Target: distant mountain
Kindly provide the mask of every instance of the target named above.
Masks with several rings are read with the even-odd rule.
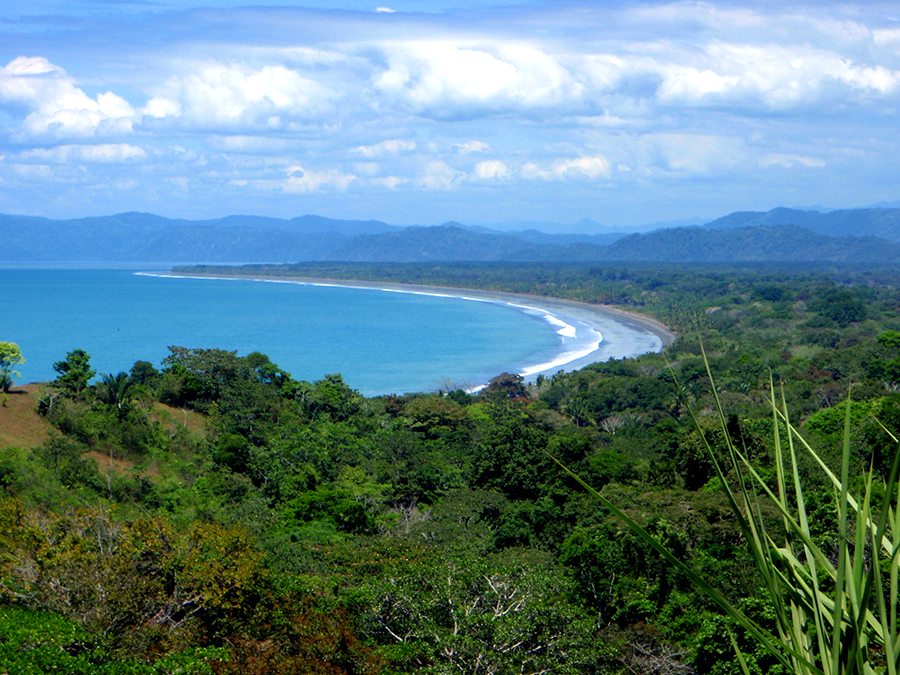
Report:
[[[751,227],[785,225],[793,225],[805,228],[813,232],[830,236],[848,236],[855,237],[874,236],[893,241],[900,241],[900,208],[842,209],[821,213],[817,211],[806,211],[784,208],[777,208],[767,212],[736,212],[703,225],[705,229],[722,230]]]
[[[664,229],[668,229],[682,227],[695,227],[709,222],[709,219],[695,217],[675,220],[659,221],[644,224],[637,227],[633,228],[633,233],[638,232],[649,232]]]
[[[405,228],[374,220],[341,220],[312,215],[306,215],[279,222],[283,225],[276,225],[273,229],[282,229],[289,232],[300,234],[314,234],[328,232],[352,237],[369,234],[376,234],[399,231]]]
[[[410,227],[398,232],[375,235],[363,235],[355,238],[337,248],[333,253],[333,260],[359,262],[415,262],[438,261],[551,261],[596,259],[603,251],[600,247],[583,244],[577,249],[554,244],[534,244],[510,234],[490,234],[463,228],[456,223],[449,223],[441,226],[425,227]]]
[[[713,230],[702,228],[678,228],[627,236],[603,250],[603,259],[618,261],[698,262],[802,262],[893,263],[900,262],[900,244],[870,236],[854,237],[836,237],[819,234],[795,225],[778,225],[772,226],[740,227]]]
[[[600,246],[604,246],[630,234],[627,232],[611,232],[596,234],[574,233],[561,234],[557,233],[550,233],[534,228],[519,230],[512,229],[502,230],[495,229],[480,225],[468,225],[451,221],[442,225],[458,227],[473,232],[483,234],[511,236],[531,243],[543,245],[567,245],[577,243],[588,243]],[[585,218],[572,226],[576,229],[585,223],[597,224]],[[559,227],[555,222],[548,225]]]
[[[781,208],[766,212],[736,212],[701,226],[660,229],[647,233],[551,234],[535,229],[505,232],[452,222],[432,227],[396,227],[380,221],[339,220],[310,215],[289,219],[237,215],[199,222],[134,212],[108,216],[61,220],[0,214],[0,262],[191,263],[282,263],[324,261],[390,262],[519,261],[574,262],[587,261],[731,262],[743,261],[811,261],[892,263],[900,261],[900,209],[858,209],[821,212]]]
[[[286,219],[249,215],[233,215],[220,218],[194,221],[182,219],[171,219],[153,214],[136,212],[129,212],[109,216],[97,217],[66,221],[57,221],[76,225],[80,223],[100,225],[120,223],[144,230],[167,230],[174,227],[195,227],[211,229],[220,228],[249,228],[255,230],[278,230],[298,234],[311,234],[332,233],[349,237],[395,231],[402,229],[379,221],[341,220],[314,215],[307,215]]]
[[[599,246],[606,246],[628,235],[628,233],[623,232],[596,234],[549,234],[533,229],[507,232],[506,234],[535,244],[546,245],[569,245],[579,243],[587,243]]]
[[[56,220],[24,216],[0,215],[0,261],[13,262],[293,262],[326,259],[340,245],[356,236],[397,231],[401,229],[378,221],[345,221],[313,216],[304,216],[288,220],[250,216],[231,216],[215,220],[195,221],[172,219],[145,213],[124,213],[116,215],[67,220]]]
[[[502,232],[506,233],[529,230],[538,230],[553,235],[561,233],[570,234],[589,234],[609,230],[608,227],[588,218],[584,218],[573,224],[567,224],[551,221],[517,220],[488,223],[489,222],[466,222],[462,226],[468,229],[480,229],[481,231]]]

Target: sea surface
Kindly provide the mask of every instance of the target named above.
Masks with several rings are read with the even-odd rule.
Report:
[[[474,387],[503,372],[528,372],[539,364],[557,363],[568,328],[558,318],[500,303],[379,290],[242,280],[183,278],[150,275],[126,269],[0,269],[0,297],[4,306],[0,340],[18,343],[26,360],[17,383],[54,380],[53,364],[75,348],[87,350],[98,373],[116,373],[129,370],[136,360],[147,360],[159,367],[171,346],[236,350],[240,356],[258,350],[297,379],[312,381],[339,372],[350,386],[366,395],[435,390],[440,387]]]

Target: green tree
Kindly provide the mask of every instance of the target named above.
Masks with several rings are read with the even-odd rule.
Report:
[[[131,380],[136,384],[151,386],[155,386],[160,376],[159,371],[148,361],[139,360],[135,362],[130,371]]]
[[[347,421],[362,409],[362,397],[347,385],[340,374],[327,374],[323,379],[315,382],[312,388],[308,393],[304,393],[301,400],[307,416],[312,419],[327,415],[334,421]]]
[[[53,365],[54,370],[60,375],[55,382],[70,395],[77,397],[86,389],[90,380],[97,374],[90,364],[90,355],[82,349],[75,349],[67,354],[66,359]]]
[[[18,345],[11,342],[0,342],[0,387],[3,393],[7,393],[12,385],[12,375],[21,377],[20,373],[12,369],[12,366],[25,362]]]
[[[505,372],[490,380],[484,391],[485,396],[496,396],[510,398],[522,398],[527,396],[527,390],[524,383],[524,379],[521,375]]]
[[[813,303],[811,308],[834,322],[838,327],[845,328],[852,323],[864,320],[867,316],[866,304],[853,292],[845,289],[835,289],[826,293]]]
[[[96,391],[98,399],[102,402],[116,409],[121,417],[126,410],[135,393],[135,387],[137,386],[127,372],[121,372],[116,375],[108,374],[103,374],[101,377],[102,381],[96,385]]]

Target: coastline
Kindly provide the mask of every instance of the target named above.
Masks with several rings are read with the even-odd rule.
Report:
[[[652,318],[615,307],[535,295],[435,286],[381,282],[302,277],[278,277],[254,275],[188,274],[169,272],[137,272],[143,275],[256,281],[260,282],[355,288],[390,292],[409,293],[495,303],[508,306],[544,319],[553,326],[561,337],[561,349],[556,359],[542,364],[534,364],[522,368],[520,374],[530,382],[540,375],[551,375],[561,370],[576,370],[594,362],[634,357],[644,353],[657,352],[674,341],[676,334],[663,324]]]

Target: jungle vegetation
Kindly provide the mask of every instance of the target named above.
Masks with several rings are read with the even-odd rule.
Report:
[[[657,317],[680,335],[664,352],[525,381],[502,373],[477,395],[448,384],[433,392],[364,398],[337,374],[312,382],[296,379],[260,353],[239,354],[209,346],[173,346],[164,362],[123,364],[121,373],[96,374],[77,344],[54,367],[59,376],[35,393],[35,407],[55,432],[38,446],[0,449],[0,668],[11,673],[324,673],[740,673],[733,638],[752,673],[788,672],[786,666],[696,586],[692,574],[703,578],[754,623],[777,636],[780,617],[728,495],[742,482],[741,465],[727,461],[734,448],[751,461],[763,487],[784,488],[786,422],[772,415],[771,386],[816,456],[860,493],[890,474],[900,428],[900,276],[891,270],[507,265],[320,266],[273,270],[290,275],[397,281],[539,294],[619,305]],[[841,550],[842,499],[811,453],[796,457],[807,521],[805,535],[826,558]],[[682,561],[675,567],[555,463],[556,458]],[[774,504],[762,501],[754,517],[774,532],[783,516]],[[873,664],[886,657],[871,644]]]

